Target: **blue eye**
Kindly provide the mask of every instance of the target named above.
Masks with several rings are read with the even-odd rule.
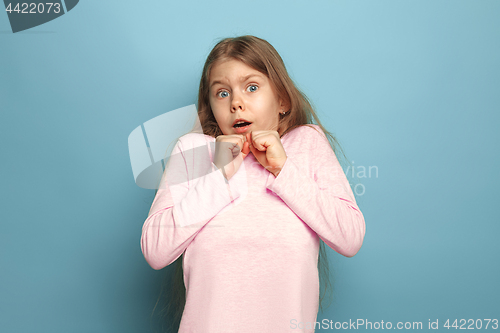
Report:
[[[219,91],[216,95],[216,96],[223,97],[221,98],[227,97],[229,93],[227,91],[223,90]],[[248,88],[254,87],[257,89],[251,89],[250,92],[255,92],[258,88],[258,86],[256,85],[250,85],[247,89],[248,91]],[[224,93],[228,94],[225,96],[221,95]]]
[[[249,88],[252,87],[254,87],[259,88],[255,85],[250,85]],[[257,90],[252,90],[252,92],[256,91]]]
[[[227,93],[227,91],[221,91],[216,95],[220,96],[221,93]]]

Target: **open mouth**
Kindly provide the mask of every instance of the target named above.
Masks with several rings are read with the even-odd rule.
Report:
[[[247,122],[246,122],[238,125],[236,125],[233,127],[235,132],[239,134],[242,134],[248,132],[250,128],[252,124],[253,123]]]
[[[250,122],[245,122],[237,124],[236,124],[232,127],[237,128],[245,127],[251,124]]]

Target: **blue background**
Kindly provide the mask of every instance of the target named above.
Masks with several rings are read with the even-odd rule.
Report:
[[[0,322],[1,332],[153,332],[159,319],[150,317],[167,270],[155,271],[145,262],[140,249],[141,230],[155,193],[135,185],[128,153],[127,138],[132,130],[146,121],[165,112],[196,103],[200,75],[206,56],[219,38],[251,34],[268,40],[280,53],[292,77],[313,102],[324,125],[337,136],[355,168],[375,166],[379,171],[358,180],[365,192],[356,199],[365,217],[367,230],[363,247],[354,258],[346,258],[328,249],[335,285],[334,303],[317,317],[340,322],[361,319],[377,322],[422,322],[426,331],[428,320],[439,320],[440,331],[445,320],[500,318],[499,218],[497,213],[499,176],[500,1],[398,1],[300,1],[192,2],[156,1],[138,2],[82,0],[71,12],[36,28],[13,34],[6,13],[0,13],[0,145],[1,149]]]

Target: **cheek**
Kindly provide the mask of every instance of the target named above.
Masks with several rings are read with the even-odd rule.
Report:
[[[221,101],[217,101],[213,100],[215,101],[210,101],[210,105],[213,113],[214,115],[215,116],[220,118],[220,117],[224,116],[225,112],[224,111],[227,107]]]
[[[215,116],[217,112],[217,104],[215,103],[214,102],[211,98],[209,101],[209,104],[214,115]]]
[[[269,93],[270,94],[266,94],[266,96],[262,96],[263,98],[258,102],[264,105],[268,108],[270,108],[274,109],[279,105],[279,101],[277,99],[273,94]]]
[[[247,107],[249,107],[254,113],[259,114],[262,116],[266,115],[267,113],[266,111],[270,108],[269,101],[266,96],[260,96],[249,100],[245,103]]]
[[[212,109],[215,119],[218,124],[220,128],[226,130],[228,127],[229,121],[227,115],[224,115],[215,111]]]

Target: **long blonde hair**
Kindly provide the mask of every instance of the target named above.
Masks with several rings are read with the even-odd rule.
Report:
[[[202,73],[200,81],[198,99],[198,116],[203,133],[215,138],[223,134],[212,112],[209,100],[209,78],[211,69],[216,62],[232,59],[238,60],[267,76],[275,88],[279,98],[283,100],[287,106],[285,115],[280,115],[278,130],[280,137],[300,126],[314,123],[321,128],[327,137],[333,150],[338,158],[341,152],[346,162],[347,159],[337,139],[323,127],[315,112],[313,107],[307,96],[298,89],[293,81],[289,76],[284,63],[280,56],[273,46],[265,40],[251,35],[246,35],[232,38],[226,38],[219,40],[207,57]],[[172,279],[166,279],[157,302],[158,303],[167,286],[171,286],[171,294],[163,299],[168,305],[161,310],[162,318],[168,318],[169,313],[172,317],[171,320],[172,328],[178,325],[185,305],[185,286],[183,280],[183,271],[182,266],[183,254],[175,261],[175,271]],[[326,296],[329,301],[327,307],[331,304],[333,291],[328,260],[326,254],[324,242],[320,238],[320,244],[318,260],[318,266],[320,281],[323,291],[320,295],[320,307],[322,312]]]

